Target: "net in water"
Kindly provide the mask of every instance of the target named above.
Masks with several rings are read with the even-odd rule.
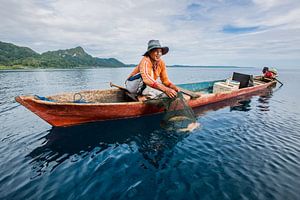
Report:
[[[164,104],[165,109],[165,113],[163,119],[161,123],[161,126],[167,130],[174,130],[182,132],[188,131],[192,131],[200,125],[198,124],[195,115],[193,111],[186,101],[182,93],[183,92],[178,92],[176,98],[165,98],[161,99],[163,104]]]

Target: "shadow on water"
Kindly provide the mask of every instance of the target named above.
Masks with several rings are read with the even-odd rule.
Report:
[[[115,120],[68,127],[53,127],[48,134],[40,139],[44,140],[43,144],[35,149],[26,156],[31,159],[31,162],[39,175],[46,171],[45,169],[52,170],[69,158],[74,155],[85,156],[92,152],[97,154],[109,148],[115,148],[122,144],[126,144],[130,146],[134,145],[148,163],[153,167],[158,168],[162,168],[166,166],[176,144],[189,135],[185,133],[179,133],[175,131],[166,131],[160,127],[160,123],[164,115],[154,115],[133,119]],[[208,105],[194,110],[195,115],[199,117],[210,111],[218,110],[229,106],[231,111],[248,111],[251,109],[250,104],[252,96],[259,96],[258,100],[262,109],[267,109],[268,105],[268,101],[272,95],[272,90],[267,89],[262,91],[242,96],[221,102]],[[143,165],[146,168],[150,166]]]
[[[53,127],[48,134],[40,140],[44,140],[43,145],[36,148],[27,155],[39,175],[43,173],[43,169],[47,168],[51,165],[51,171],[73,155],[77,155],[84,157],[93,151],[93,154],[97,154],[109,148],[116,148],[120,145],[127,144],[130,146],[135,145],[144,158],[150,164],[156,168],[160,168],[160,162],[165,156],[165,150],[174,148],[173,147],[187,135],[163,130],[160,125],[163,115],[154,115],[133,119],[117,120],[107,121],[76,126],[68,127]],[[97,148],[95,153],[96,146]]]

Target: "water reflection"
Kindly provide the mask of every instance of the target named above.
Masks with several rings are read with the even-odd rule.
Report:
[[[239,101],[239,105],[230,107],[230,111],[240,111],[247,112],[251,110],[251,104],[250,106],[251,100],[250,98],[249,100],[241,101]]]
[[[159,163],[165,156],[166,158],[165,150],[173,148],[186,134],[181,134],[174,132],[163,131],[160,127],[160,122],[163,116],[161,115],[156,115],[154,116],[149,116],[136,119],[119,120],[88,124],[63,128],[53,127],[47,135],[41,140],[45,140],[42,146],[39,146],[27,155],[31,160],[31,162],[34,166],[35,172],[39,175],[46,171],[45,168],[51,166],[51,171],[56,167],[74,155],[85,156],[96,149],[98,150],[92,154],[97,154],[109,148],[114,148],[121,144],[135,145],[138,150],[149,163],[156,168],[167,163]],[[145,164],[143,167],[147,167]]]
[[[258,101],[259,104],[257,106],[260,110],[261,111],[269,111],[269,100],[272,96],[274,91],[271,89],[267,89],[250,95],[240,97],[242,98],[240,98],[235,99],[238,101],[237,104],[238,105],[230,106],[230,111],[240,111],[247,112],[251,110],[251,99],[255,94],[255,96],[259,96]]]
[[[230,107],[230,111],[241,111],[246,112],[251,110],[251,102],[253,97],[255,96],[259,96],[258,100],[259,104],[258,107],[263,106],[269,106],[269,100],[272,96],[273,93],[271,88],[267,88],[267,89],[249,94],[244,95],[234,98],[230,99],[220,102],[212,104],[210,104],[206,106],[194,109],[194,112],[197,117],[199,117],[210,111],[215,111],[226,107]]]
[[[264,95],[260,95],[258,99],[259,105],[256,107],[258,107],[260,111],[269,111],[269,102],[271,98],[272,97],[274,92],[275,92],[279,89],[280,89],[282,85],[277,89],[273,91],[271,90],[270,90],[266,93]]]

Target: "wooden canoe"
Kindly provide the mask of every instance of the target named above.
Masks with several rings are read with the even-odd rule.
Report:
[[[68,126],[92,122],[117,119],[142,117],[142,116],[160,113],[164,111],[164,107],[155,103],[133,101],[128,98],[123,90],[117,89],[109,89],[107,90],[98,90],[82,91],[78,93],[74,92],[60,94],[58,95],[48,96],[42,99],[34,95],[26,96],[18,96],[14,99],[21,104],[44,120],[53,126]],[[201,96],[197,98],[192,99],[185,95],[185,97],[189,105],[193,108],[195,108],[222,101],[262,90],[276,84],[276,81],[264,82],[255,79],[254,86],[240,89],[228,92],[212,93],[212,87],[216,81],[205,82],[185,84],[177,85],[183,88],[192,91]],[[74,98],[80,96],[84,102],[74,102]]]

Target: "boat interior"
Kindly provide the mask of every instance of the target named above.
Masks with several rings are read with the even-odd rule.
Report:
[[[73,92],[56,95],[50,96],[45,97],[50,100],[50,101],[64,103],[110,103],[125,102],[129,102],[134,101],[127,95],[126,95],[125,91],[117,89],[112,89],[108,90],[93,90],[87,91]]]
[[[53,102],[62,103],[109,103],[132,102],[136,101],[131,98],[133,97],[128,96],[124,90],[116,89],[110,89],[108,90],[95,90],[75,92],[66,93],[50,96],[45,97],[41,97],[36,95],[34,97],[35,99]],[[183,84],[177,85],[184,89],[199,93],[204,94],[216,93],[223,90],[214,90],[215,83],[223,83],[228,85],[225,80],[217,80],[213,81],[194,83]],[[240,74],[234,75],[231,80],[237,81],[243,84],[242,87],[239,84],[239,88],[249,87],[263,84],[271,80],[264,80],[259,77],[254,77],[254,78],[249,75],[244,76]],[[246,76],[247,81],[244,80]],[[237,78],[239,80],[233,80]]]

